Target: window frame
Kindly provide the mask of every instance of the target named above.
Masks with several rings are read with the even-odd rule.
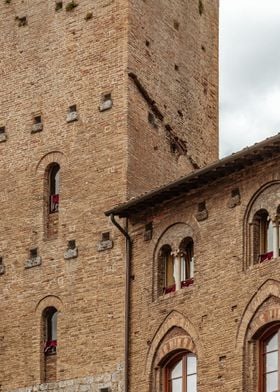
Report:
[[[51,214],[59,212],[59,206],[60,184],[60,171],[61,169],[59,164],[58,163],[54,163],[50,166],[48,176],[48,183],[49,203],[48,210],[49,214]]]
[[[163,367],[162,378],[163,392],[172,392],[170,387],[171,373],[175,366],[181,361],[182,361],[182,390],[188,392],[187,387],[187,382],[188,376],[196,375],[196,388],[197,386],[197,356],[195,353],[188,351],[180,351],[174,355],[165,363]],[[196,359],[196,373],[188,374],[188,370],[187,361],[189,356],[194,356]]]
[[[265,357],[265,348],[267,341],[271,338],[276,334],[278,334],[278,388],[280,391],[280,324],[279,322],[275,324],[274,324],[267,328],[265,330],[259,338],[259,358],[258,375],[259,383],[258,381],[259,387],[259,392],[266,392],[265,377],[267,373],[265,368],[266,364]]]
[[[44,339],[44,352],[45,356],[56,354],[57,340],[57,323],[58,311],[55,307],[51,306],[46,308],[43,315]]]

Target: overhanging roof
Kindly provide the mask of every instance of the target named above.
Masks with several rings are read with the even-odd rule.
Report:
[[[268,160],[280,153],[280,133],[275,136],[269,138],[250,147],[245,148],[240,151],[215,162],[201,169],[196,170],[188,175],[166,185],[153,190],[119,205],[112,209],[105,212],[105,216],[113,215],[121,217],[128,217],[147,208],[151,207],[180,195],[185,194],[191,191],[214,182],[215,181],[252,165],[257,162]]]

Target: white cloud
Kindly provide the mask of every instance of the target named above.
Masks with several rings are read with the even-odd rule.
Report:
[[[280,25],[280,0],[221,0],[220,9],[220,142],[221,156],[227,155],[232,152],[261,140],[280,131],[280,52],[279,47]]]

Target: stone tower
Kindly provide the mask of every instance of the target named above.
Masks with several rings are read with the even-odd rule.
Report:
[[[2,0],[0,4],[1,33],[0,178],[1,183],[0,268],[0,355],[1,369],[0,382],[3,392],[51,381],[56,382],[56,390],[79,385],[94,385],[92,389],[109,388],[113,391],[122,390],[124,347],[124,284],[123,239],[103,215],[103,211],[138,194],[163,184],[216,159],[218,154],[217,100],[218,94],[218,0],[97,0],[56,0]]]

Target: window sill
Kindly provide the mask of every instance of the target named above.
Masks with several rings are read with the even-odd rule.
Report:
[[[160,301],[175,297],[179,296],[183,296],[185,293],[189,293],[193,291],[195,287],[194,281],[192,278],[192,283],[189,282],[187,286],[180,287],[182,288],[178,290],[177,290],[164,294],[159,295],[157,298],[158,301]],[[184,281],[181,283],[186,282],[188,281]]]
[[[278,266],[279,268],[280,256],[276,258],[273,258],[261,261],[261,262],[259,261],[247,267],[247,271],[253,271],[270,269],[271,267]]]

